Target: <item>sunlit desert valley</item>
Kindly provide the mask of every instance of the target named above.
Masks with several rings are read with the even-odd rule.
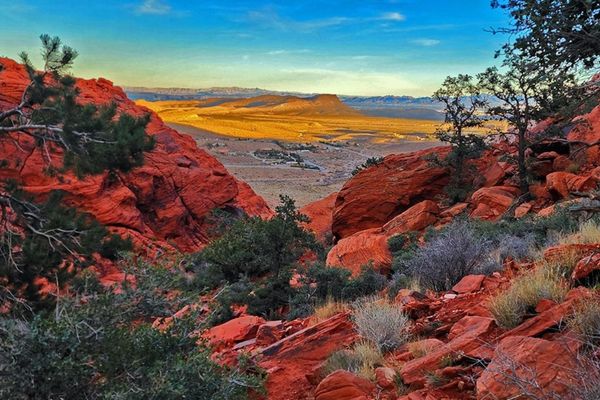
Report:
[[[328,1],[229,0],[225,1],[143,0],[94,2],[13,0],[0,9],[0,400],[600,400],[600,0]],[[61,36],[36,33],[50,27]]]

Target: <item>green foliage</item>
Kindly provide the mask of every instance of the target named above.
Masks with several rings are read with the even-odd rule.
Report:
[[[122,113],[118,116],[116,104],[101,107],[91,104],[81,104],[75,79],[67,74],[77,55],[76,51],[62,44],[59,38],[41,35],[43,68],[39,70],[34,66],[26,53],[22,53],[21,57],[30,81],[24,91],[21,102],[12,108],[0,108],[0,134],[30,135],[46,154],[58,147],[64,151],[64,167],[75,170],[79,175],[100,173],[104,171],[127,171],[143,163],[143,153],[153,148],[155,141],[144,132],[150,117],[138,118]],[[60,194],[52,193],[44,204],[36,204],[10,182],[2,182],[7,192],[0,193],[1,218],[7,222],[10,208],[15,216],[10,222],[11,228],[5,232],[0,240],[0,277],[4,282],[1,298],[11,302],[18,298],[31,302],[34,308],[41,305],[36,279],[46,280],[62,288],[79,268],[89,264],[96,255],[115,260],[119,252],[131,248],[131,243],[111,234],[91,217],[63,205]],[[48,167],[45,172],[60,177],[61,169]]]
[[[562,1],[542,0],[493,0],[491,6],[504,9],[508,11],[513,20],[511,27],[499,29],[499,32],[507,33],[515,38],[514,43],[503,46],[505,51],[517,50],[527,56],[533,58],[540,67],[546,69],[564,69],[582,65],[586,68],[593,69],[597,67],[600,54],[600,25],[598,21],[600,12],[597,1],[583,0],[566,0]]]
[[[131,250],[131,242],[108,232],[106,228],[89,216],[62,205],[62,194],[57,191],[51,193],[47,201],[38,205],[28,199],[26,195],[15,188],[9,204],[19,217],[19,222],[25,230],[24,235],[7,232],[0,237],[0,278],[5,282],[3,297],[10,292],[28,301],[35,307],[53,304],[54,298],[42,299],[39,294],[39,287],[35,280],[44,278],[62,288],[74,275],[77,271],[91,263],[94,253],[115,261],[121,251]],[[73,263],[75,268],[69,268],[69,262]]]
[[[350,271],[342,268],[327,267],[320,263],[316,263],[303,272],[301,280],[301,286],[296,289],[290,301],[290,311],[288,318],[296,318],[308,316],[313,312],[314,308],[328,301],[350,301],[377,293],[385,288],[386,278],[377,272],[370,266],[364,266],[358,276],[352,277]]]
[[[171,315],[182,304],[166,295],[169,288],[179,287],[180,283],[178,275],[150,265],[140,265],[138,269],[144,273],[136,276],[136,286],[124,284],[119,291],[105,290],[93,282],[92,276],[82,277],[77,297],[61,299],[56,312],[48,315],[40,313],[30,320],[3,317],[0,321],[0,364],[3,374],[0,390],[0,398],[23,399],[75,398],[94,399],[176,399],[186,398],[247,399],[249,388],[261,391],[261,374],[246,360],[241,360],[237,368],[233,369],[219,366],[210,360],[210,350],[196,344],[197,338],[192,334],[196,328],[194,313],[187,318],[174,320],[172,325],[163,331],[152,328],[150,315],[143,299],[152,299],[163,306],[153,308],[150,314]],[[157,287],[152,285],[158,283],[166,285]]]
[[[483,137],[473,133],[469,133],[469,129],[483,126],[482,112],[488,103],[481,92],[481,88],[470,75],[461,74],[456,77],[447,77],[441,87],[433,95],[433,99],[443,104],[445,108],[445,125],[438,128],[436,134],[439,140],[452,145],[452,150],[444,161],[438,160],[443,165],[452,169],[451,181],[447,188],[447,193],[451,202],[463,201],[471,189],[470,185],[466,181],[467,169],[466,160],[478,157],[486,147]]]
[[[66,168],[71,168],[81,175],[98,173],[108,170],[118,170],[127,171],[143,163],[143,153],[154,148],[154,140],[146,134],[145,129],[149,120],[148,116],[138,118],[122,113],[117,118],[117,107],[113,104],[102,108],[90,103],[81,105],[77,98],[79,94],[75,79],[66,74],[77,56],[77,52],[68,46],[63,46],[59,38],[41,35],[44,68],[38,71],[25,52],[20,55],[31,82],[24,91],[22,103],[12,109],[0,109],[0,126],[6,128],[5,132],[17,132],[34,137],[42,147],[52,143],[65,149],[64,163]]]
[[[286,196],[281,196],[282,204],[276,208],[277,215],[270,219],[264,220],[259,217],[243,218],[235,222],[225,234],[205,248],[197,257],[194,263],[198,286],[206,288],[213,288],[222,282],[236,282],[242,277],[261,277],[269,273],[276,276],[286,268],[293,264],[308,251],[313,251],[318,254],[322,254],[322,249],[315,239],[313,234],[300,227],[298,223],[308,221],[305,216],[296,211],[293,200]]]
[[[357,174],[367,168],[381,164],[384,160],[384,158],[382,157],[370,157],[362,164],[354,168],[355,169],[351,172],[353,176]]]

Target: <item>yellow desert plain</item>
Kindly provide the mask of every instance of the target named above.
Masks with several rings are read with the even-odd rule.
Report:
[[[433,134],[440,123],[437,121],[366,116],[344,104],[335,95],[321,95],[310,98],[300,98],[292,96],[282,96],[266,95],[247,99],[215,99],[180,101],[160,101],[152,102],[141,100],[135,102],[156,112],[167,122],[180,124],[231,137],[255,139],[273,139],[289,141],[306,142],[366,139],[380,143],[396,139],[417,138]]]

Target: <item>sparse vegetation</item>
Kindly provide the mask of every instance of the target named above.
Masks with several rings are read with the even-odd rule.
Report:
[[[562,277],[554,271],[546,268],[538,268],[519,277],[512,281],[510,288],[492,298],[489,303],[489,309],[498,324],[505,328],[513,328],[519,325],[527,314],[533,313],[536,306],[543,299],[548,299],[557,302],[561,302],[568,291],[568,285]]]
[[[405,343],[409,340],[411,335],[408,331],[410,325],[410,321],[408,317],[399,306],[389,302],[384,299],[369,298],[365,298],[356,302],[354,306],[353,319],[360,336],[374,344],[381,352],[385,352],[393,350]]]
[[[353,176],[366,169],[372,166],[375,166],[380,164],[384,161],[383,157],[369,157],[365,162],[358,166],[353,169],[352,174]]]
[[[600,340],[600,301],[596,299],[581,300],[574,309],[572,314],[567,323],[567,327],[581,336],[584,342],[589,348],[595,348]]]
[[[137,265],[131,270],[135,275],[137,285],[129,285],[126,280],[117,290],[103,288],[90,273],[82,277],[73,288],[72,296],[62,297],[52,313],[40,313],[29,319],[5,316],[0,319],[0,366],[4,375],[0,386],[0,397],[15,399],[83,398],[88,399],[145,399],[200,398],[247,399],[251,391],[262,392],[262,373],[247,360],[242,359],[236,368],[222,367],[210,360],[210,351],[203,345],[198,345],[196,337],[192,333],[197,327],[196,314],[192,312],[188,316],[175,320],[163,330],[154,329],[151,325],[155,317],[170,316],[182,306],[185,296],[173,297],[168,294],[173,289],[185,290],[177,273],[170,272],[161,266]]]
[[[339,301],[329,297],[325,301],[322,305],[315,307],[313,313],[312,318],[315,323],[318,323],[327,319],[337,314],[348,311],[350,308],[346,303]]]
[[[467,222],[461,221],[452,224],[421,247],[416,250],[413,257],[406,261],[399,271],[403,272],[419,281],[424,287],[438,291],[449,290],[465,276],[471,274],[488,273],[496,269],[500,266],[493,263],[489,256],[492,247],[489,242],[477,237]]]
[[[383,365],[384,358],[380,350],[372,343],[365,341],[358,341],[352,348],[338,351],[333,353],[327,360],[322,369],[322,374],[325,376],[335,371],[340,369],[352,372],[369,380],[373,380],[375,376],[374,371],[376,367]]]
[[[481,91],[481,87],[474,80],[472,76],[460,74],[456,77],[447,77],[441,87],[432,95],[433,99],[443,104],[445,113],[445,125],[440,126],[435,133],[440,141],[448,143],[452,146],[452,150],[445,160],[438,160],[438,162],[452,169],[451,182],[446,188],[447,195],[452,203],[465,200],[471,188],[466,179],[468,172],[467,160],[478,157],[485,148],[484,136],[471,133],[473,128],[481,127],[483,123],[482,112],[487,103]]]

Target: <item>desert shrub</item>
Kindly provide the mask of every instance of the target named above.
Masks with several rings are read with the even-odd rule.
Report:
[[[352,174],[353,176],[357,174],[365,169],[369,168],[369,167],[378,165],[382,163],[384,159],[383,157],[369,157],[365,162],[358,166],[353,169]]]
[[[385,352],[390,351],[398,347],[407,342],[410,337],[408,330],[410,323],[408,316],[396,305],[388,302],[382,299],[366,298],[356,302],[354,306],[353,319],[357,330],[360,336],[374,344],[381,352]]]
[[[568,321],[567,326],[573,331],[580,335],[590,347],[597,343],[600,339],[600,301],[596,300],[589,300],[585,301],[582,301],[577,305]]]
[[[384,361],[383,355],[379,349],[371,343],[366,341],[359,341],[350,349],[346,349],[335,352],[327,359],[322,369],[322,374],[325,376],[337,370],[345,370],[356,374],[366,379],[372,380],[375,378],[374,369],[382,365]]]
[[[509,235],[518,238],[528,238],[532,246],[543,247],[553,244],[556,240],[556,236],[560,234],[567,234],[576,231],[579,226],[578,220],[565,208],[559,208],[552,214],[545,217],[541,217],[534,215],[526,215],[525,217],[517,219],[503,219],[495,222],[479,220],[470,220],[470,226],[477,237],[481,237],[494,243],[498,243],[501,238]]]
[[[313,251],[321,255],[322,249],[318,244],[313,234],[302,228],[298,223],[307,221],[307,217],[296,211],[294,201],[286,196],[281,196],[281,205],[276,208],[277,213],[275,217],[265,220],[258,217],[246,218],[236,221],[225,234],[207,246],[197,257],[193,264],[197,285],[202,288],[213,288],[224,282],[232,283],[243,277],[261,277],[267,274],[277,274],[294,263],[304,254],[308,251]]]
[[[352,277],[350,271],[342,268],[328,267],[321,263],[316,263],[303,272],[301,280],[301,286],[295,291],[294,296],[290,301],[290,312],[287,318],[296,318],[308,316],[313,313],[315,308],[329,300],[346,302],[355,300],[358,298],[371,295],[383,290],[386,284],[386,278],[375,271],[369,266],[364,266],[358,276]]]
[[[376,271],[369,265],[362,267],[360,274],[354,278],[349,280],[343,289],[341,295],[342,299],[349,301],[362,297],[371,295],[383,290],[386,284],[387,280],[385,277]]]
[[[178,279],[175,274],[171,282],[165,276],[151,277],[152,273],[163,274],[157,269],[145,271],[146,276],[136,276],[137,286],[124,284],[117,290],[105,289],[94,283],[91,275],[79,280],[74,297],[62,298],[52,313],[38,313],[31,320],[5,316],[0,319],[0,367],[3,377],[0,387],[0,398],[23,399],[81,398],[88,399],[164,399],[187,398],[248,399],[249,389],[261,390],[262,375],[249,362],[242,360],[237,368],[233,369],[219,366],[210,359],[210,350],[199,344],[192,333],[197,327],[196,316],[193,312],[187,317],[175,320],[163,331],[153,328],[149,314],[171,315],[182,304],[167,293],[167,288],[178,288]],[[155,311],[150,312],[147,305],[141,306],[140,299],[164,297]],[[169,287],[150,287],[150,281],[166,283]]]
[[[418,236],[416,232],[407,232],[409,233],[400,234],[392,236],[388,241],[388,246],[392,255],[392,270],[396,272],[406,272],[406,264],[415,257],[418,248]]]
[[[488,273],[499,266],[492,263],[489,257],[490,243],[477,237],[468,223],[464,221],[457,221],[441,232],[433,239],[417,250],[415,256],[407,262],[405,267],[408,274],[415,278],[425,287],[438,291],[451,289],[461,279],[468,274]]]
[[[525,234],[521,236],[506,234],[496,239],[493,243],[494,249],[492,253],[496,255],[496,261],[501,265],[508,257],[518,261],[524,259],[531,258],[534,250],[535,240],[532,234]]]
[[[333,353],[329,356],[322,368],[322,374],[324,377],[328,375],[337,370],[343,370],[351,372],[357,374],[361,367],[362,362],[358,355],[350,349],[343,349],[345,350],[340,350]]]
[[[499,325],[505,328],[512,328],[518,326],[526,315],[533,312],[540,300],[545,299],[549,299],[558,302],[562,301],[568,290],[568,286],[561,277],[545,268],[539,268],[536,270],[528,273],[514,280],[510,288],[491,299],[488,306],[490,311]]]
[[[575,244],[591,244],[600,243],[600,226],[597,221],[593,220],[589,220],[583,222],[579,224],[576,230],[563,235],[558,238],[558,243],[562,245]]]

